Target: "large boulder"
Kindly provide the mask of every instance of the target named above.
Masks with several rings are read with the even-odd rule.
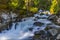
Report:
[[[46,38],[46,32],[44,30],[40,30],[40,31],[35,32],[35,36],[32,38],[35,40],[45,40]]]
[[[52,15],[47,18],[50,20],[55,24],[60,26],[60,18],[56,15]]]
[[[10,21],[10,15],[7,13],[3,13],[5,12],[1,13],[1,15],[0,15],[2,19],[2,22],[5,23]]]
[[[58,32],[58,30],[56,29],[49,29],[48,32],[53,36],[55,36]]]
[[[5,31],[3,30],[8,30],[9,29],[8,24],[1,24],[0,22],[0,32]]]
[[[54,22],[56,22],[58,18],[56,15],[51,15],[47,18],[50,20]]]
[[[0,15],[0,32],[4,31],[2,30],[7,30],[8,28],[8,30],[12,28],[12,23],[17,21],[16,18],[17,20],[16,16],[17,18],[17,14],[13,13],[9,14],[9,12],[2,12]]]
[[[60,34],[58,34],[56,38],[58,40],[60,40]]]
[[[57,29],[57,26],[53,25],[54,24],[50,24],[46,25],[45,31],[46,30],[47,32],[47,30],[51,29],[55,28],[53,29]]]

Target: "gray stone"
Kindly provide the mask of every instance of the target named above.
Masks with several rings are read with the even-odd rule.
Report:
[[[45,40],[46,38],[46,32],[44,30],[40,30],[40,31],[35,32],[34,40]]]
[[[55,24],[60,26],[60,18],[56,15],[52,15],[47,18],[50,20]]]
[[[54,27],[52,27],[48,25],[47,25],[45,29],[46,31],[53,28]]]
[[[54,36],[58,33],[57,29],[50,29],[48,30],[51,35]]]
[[[57,20],[57,24],[58,22],[60,25],[60,18],[58,18]]]
[[[54,21],[56,22],[58,18],[56,15],[50,15],[48,18],[49,20]]]
[[[60,34],[58,34],[56,38],[57,39],[59,40],[60,38]]]
[[[16,20],[17,15],[14,13],[9,14],[8,12],[6,13],[2,12],[0,15],[0,32],[2,32],[4,30],[11,29],[12,25],[12,22]]]
[[[0,22],[0,32],[5,31],[3,30],[8,30],[9,29],[8,24],[1,24]]]

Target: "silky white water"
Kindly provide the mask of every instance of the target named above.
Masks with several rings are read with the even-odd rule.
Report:
[[[44,17],[48,18],[48,16],[46,15],[41,15],[41,16],[38,14],[34,14],[34,17],[23,18],[22,21],[23,22],[17,22],[16,28],[15,30],[15,25],[16,23],[13,23],[12,28],[11,30],[6,30],[1,33],[0,34],[0,40],[30,40],[27,38],[35,36],[34,35],[35,30],[36,31],[43,30],[45,29],[43,28],[45,28],[47,24],[51,23],[49,20],[45,19],[37,19],[38,22],[41,22],[45,24],[41,26],[42,27],[37,27],[32,24],[35,22],[34,20],[36,16],[41,17],[41,18]],[[33,30],[31,31],[29,31],[29,28],[33,28]],[[39,28],[39,30],[37,29]],[[25,20],[25,21],[24,22],[24,20]]]

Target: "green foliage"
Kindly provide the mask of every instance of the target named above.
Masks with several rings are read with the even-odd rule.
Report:
[[[9,6],[12,8],[17,8],[19,5],[18,1],[20,0],[10,0],[9,2]]]
[[[34,6],[38,6],[40,1],[41,0],[35,0],[34,2]]]
[[[56,14],[58,12],[59,8],[58,1],[57,0],[53,0],[52,2],[52,6],[51,4],[50,10],[51,14]]]
[[[60,10],[60,0],[0,0],[0,6],[1,4],[0,9],[8,9],[8,8],[12,10],[17,10],[22,13],[19,14],[25,14],[30,12],[35,13],[40,9],[47,10],[51,10],[49,11],[53,14],[54,12],[55,14],[59,11],[57,10]],[[21,10],[22,10],[22,11],[21,12]]]
[[[33,12],[31,13],[36,13],[38,10],[39,9],[35,7],[31,7],[29,11]]]

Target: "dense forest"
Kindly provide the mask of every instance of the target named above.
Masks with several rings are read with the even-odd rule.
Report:
[[[57,12],[60,10],[59,6],[60,8],[60,0],[0,0],[0,11],[3,11],[4,10],[17,12],[20,14],[26,14],[31,13],[35,13],[40,9],[44,10],[48,10],[53,14],[59,13]]]

